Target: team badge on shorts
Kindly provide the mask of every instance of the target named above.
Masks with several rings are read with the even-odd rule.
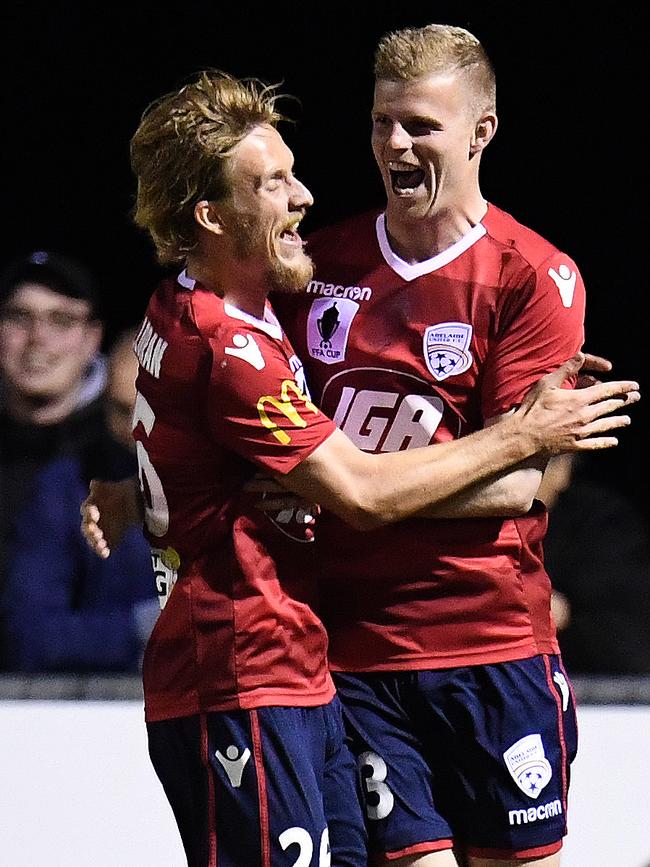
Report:
[[[359,309],[359,304],[349,299],[337,298],[320,298],[313,301],[309,314],[307,325],[307,339],[308,349],[311,356],[327,364],[333,364],[344,361],[349,332],[354,318]]]
[[[546,758],[541,735],[537,733],[523,737],[503,753],[505,764],[518,787],[529,797],[538,798],[543,788],[550,782],[552,775],[552,767]]]
[[[459,375],[469,369],[473,361],[472,355],[468,348],[472,337],[472,326],[467,324],[455,322],[446,322],[427,327],[424,333],[423,340],[424,357],[429,370],[436,380],[441,381],[451,376]]]

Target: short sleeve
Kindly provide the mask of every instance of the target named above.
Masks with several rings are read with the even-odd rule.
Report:
[[[496,340],[486,360],[482,391],[482,412],[485,419],[500,415],[519,404],[526,393],[539,378],[557,368],[581,348],[584,341],[585,293],[583,280],[575,263],[563,253],[556,252],[534,270],[530,270],[526,279],[506,291],[498,316]]]
[[[285,475],[312,453],[335,429],[335,425],[310,401],[297,384],[294,363],[293,368],[282,342],[256,329],[244,325],[230,330],[225,338],[221,336],[210,340],[212,363],[207,399],[207,416],[211,434],[219,444],[262,467]]]

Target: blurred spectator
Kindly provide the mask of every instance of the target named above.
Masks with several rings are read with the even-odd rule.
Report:
[[[556,620],[564,663],[571,674],[650,674],[650,539],[645,520],[632,503],[616,492],[588,479],[583,461],[570,454],[551,459],[538,495],[549,510],[549,527],[544,546],[546,567],[554,587],[553,612]]]
[[[20,515],[8,567],[4,605],[6,618],[9,663],[12,670],[70,672],[137,671],[144,646],[159,613],[149,549],[140,530],[133,528],[107,561],[99,559],[89,549],[81,535],[79,510],[91,478],[120,479],[137,472],[131,428],[138,360],[131,349],[136,330],[120,334],[110,355],[106,402],[107,422],[111,434],[81,448],[78,455],[57,458],[36,477],[34,495]]]
[[[92,275],[78,262],[54,253],[39,251],[10,263],[0,275],[0,593],[4,585],[7,555],[14,529],[14,519],[30,495],[33,478],[39,468],[59,454],[73,454],[81,447],[96,440],[104,428],[101,394],[106,383],[105,362],[100,350],[103,331],[98,308],[98,292]],[[0,627],[0,668],[3,668],[2,631]]]

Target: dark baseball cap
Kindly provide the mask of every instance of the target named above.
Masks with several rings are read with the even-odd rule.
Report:
[[[101,304],[98,286],[92,274],[81,262],[58,253],[39,250],[13,261],[0,272],[0,307],[7,303],[18,286],[25,283],[35,283],[45,286],[58,294],[89,302],[92,318],[99,318]]]

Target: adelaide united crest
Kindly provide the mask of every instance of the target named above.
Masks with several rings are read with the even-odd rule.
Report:
[[[424,356],[428,369],[437,381],[441,381],[451,376],[459,375],[469,369],[474,361],[469,348],[472,336],[472,325],[456,322],[446,322],[426,327],[423,338],[423,344]]]

